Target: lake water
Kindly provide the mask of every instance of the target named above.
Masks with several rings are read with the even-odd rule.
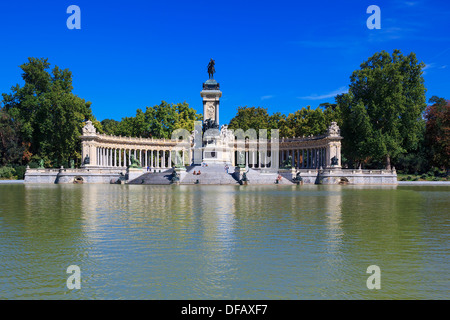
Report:
[[[449,236],[450,186],[407,186],[367,187],[345,186],[170,186],[94,185],[0,185],[0,299],[446,299],[450,299]],[[81,289],[68,290],[66,268],[75,264],[81,269]],[[369,265],[378,265],[381,271],[381,290],[369,290],[366,285]]]

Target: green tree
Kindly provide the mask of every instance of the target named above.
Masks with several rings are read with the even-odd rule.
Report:
[[[235,130],[237,129],[241,129],[246,132],[249,129],[255,129],[257,134],[259,133],[259,129],[269,129],[269,115],[266,108],[258,107],[248,107],[246,106],[242,107],[238,107],[236,116],[231,119],[228,127]]]
[[[347,158],[357,162],[366,159],[383,161],[388,169],[391,165],[391,160],[406,152],[417,149],[420,139],[424,123],[421,117],[426,105],[424,80],[422,76],[423,62],[418,62],[414,53],[405,56],[398,50],[394,50],[392,56],[384,51],[377,53],[361,64],[361,68],[353,72],[348,93],[336,96],[336,100],[343,119],[341,131],[344,138],[343,143],[343,151]]]
[[[21,124],[16,121],[7,113],[5,109],[1,108],[0,111],[0,166],[15,164],[22,164],[23,161],[26,160],[26,149],[21,134]]]
[[[118,127],[120,122],[113,119],[105,119],[101,121],[101,123],[103,130],[104,133],[110,135],[119,135],[118,132]]]
[[[171,104],[163,101],[159,104],[152,107],[146,107],[145,113],[141,109],[137,109],[136,116],[123,118],[119,123],[114,123],[109,120],[104,123],[109,127],[112,123],[114,127],[113,134],[125,136],[151,138],[171,138],[171,134],[175,129],[182,128],[192,132],[194,128],[194,121],[202,119],[202,116],[199,114],[185,102],[176,104]]]
[[[434,96],[428,100],[432,105],[428,106],[425,112],[426,126],[426,139],[429,150],[429,154],[432,165],[445,169],[450,168],[450,102],[436,96]]]
[[[269,116],[267,130],[268,128],[268,138],[270,138],[270,129],[278,129],[279,131],[279,137],[285,137],[292,136],[291,133],[292,130],[289,128],[286,115],[285,115],[280,112],[276,112]]]
[[[309,106],[296,111],[295,113],[292,113],[287,116],[287,122],[290,129],[289,136],[295,136],[299,137],[302,136],[319,135],[324,133],[327,129],[330,123],[328,123],[324,113],[320,108],[313,109]]]
[[[45,159],[45,166],[54,166],[67,165],[73,159],[80,162],[81,158],[80,152],[81,144],[79,137],[85,120],[90,120],[101,130],[101,125],[94,117],[90,107],[91,103],[80,98],[72,93],[72,73],[67,69],[60,69],[57,65],[50,71],[50,64],[46,58],[28,58],[28,62],[20,66],[23,72],[22,77],[25,83],[22,87],[18,84],[11,89],[11,93],[2,95],[5,110],[16,120],[22,124],[21,131],[24,142],[30,144],[30,151],[35,159]]]

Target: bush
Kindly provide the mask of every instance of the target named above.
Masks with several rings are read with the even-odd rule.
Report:
[[[414,177],[412,181],[418,181],[419,179],[419,177]]]
[[[39,164],[37,162],[33,161],[28,164],[31,169],[35,169],[39,167]]]
[[[6,179],[10,179],[14,178],[15,172],[15,170],[11,167],[0,167],[0,178]]]
[[[22,180],[24,179],[24,176],[26,171],[26,167],[24,166],[17,166],[14,168],[15,172],[15,177],[16,175],[17,179]]]
[[[411,176],[407,176],[407,178],[406,178],[408,181],[413,179],[412,178]]]

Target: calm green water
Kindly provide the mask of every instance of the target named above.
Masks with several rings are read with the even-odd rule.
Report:
[[[450,299],[449,264],[449,226],[450,186],[429,187],[280,186],[159,186],[94,185],[0,185],[0,298],[5,299]],[[78,265],[81,270],[81,290],[69,290],[66,286],[68,265]],[[369,290],[366,286],[368,265],[378,265],[381,270],[381,290]]]

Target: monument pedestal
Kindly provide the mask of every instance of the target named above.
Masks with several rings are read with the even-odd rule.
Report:
[[[187,174],[186,169],[185,167],[175,167],[174,170],[174,172],[178,175],[179,179],[176,183],[176,184],[180,184],[180,181],[182,181],[186,175]]]
[[[126,172],[127,176],[127,182],[131,181],[135,179],[144,174],[144,172],[142,168],[135,168],[129,167]]]

